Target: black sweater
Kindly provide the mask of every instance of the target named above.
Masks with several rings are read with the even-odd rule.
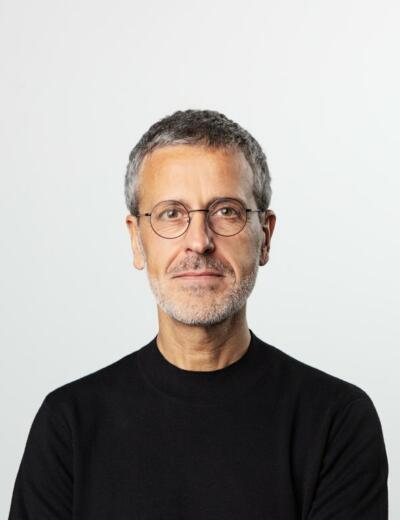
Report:
[[[107,366],[57,388],[46,395],[33,420],[14,485],[9,520],[350,520],[388,520],[388,464],[381,424],[372,400],[360,387],[303,363],[260,339],[250,330],[251,342],[244,355],[229,366],[210,372],[184,370],[167,361],[157,346],[157,335],[146,345]]]

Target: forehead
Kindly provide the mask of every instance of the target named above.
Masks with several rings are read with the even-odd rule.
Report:
[[[253,173],[250,166],[242,152],[236,149],[222,148],[213,149],[198,145],[173,145],[157,149],[144,157],[139,173],[139,186],[141,203],[147,206],[168,199],[180,200],[189,204],[205,204],[215,197],[235,197],[250,201],[252,197],[253,183]]]

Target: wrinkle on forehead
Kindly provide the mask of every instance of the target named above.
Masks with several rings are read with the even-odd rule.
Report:
[[[145,157],[140,170],[140,198],[147,206],[162,200],[184,198],[191,194],[198,196],[202,199],[220,196],[230,196],[251,201],[253,193],[253,173],[249,164],[241,151],[236,149],[222,148],[215,149],[197,145],[175,145],[156,149]]]

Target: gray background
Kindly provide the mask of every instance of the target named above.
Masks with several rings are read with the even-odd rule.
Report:
[[[338,0],[331,2],[318,0],[135,2],[2,0],[0,4],[0,48],[2,71],[0,104],[1,176],[0,338],[1,352],[1,518],[7,516],[13,484],[33,417],[46,394],[56,387],[103,367],[147,343],[157,332],[156,307],[144,272],[134,270],[125,219],[123,179],[129,151],[152,122],[180,108],[217,109],[241,124],[259,140],[267,155],[272,177],[272,207],[277,215],[269,263],[260,269],[256,286],[248,302],[248,324],[258,336],[300,360],[362,387],[372,397],[381,419],[389,460],[389,498],[391,517],[400,517],[400,503],[394,492],[400,488],[400,469],[398,405],[399,389],[399,165],[400,76],[398,64],[400,7],[397,1]]]

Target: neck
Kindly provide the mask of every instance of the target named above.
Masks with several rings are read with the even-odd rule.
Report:
[[[157,347],[165,358],[174,365],[182,369],[196,371],[213,371],[226,367],[241,358],[247,350],[250,340],[250,334],[246,317],[246,304],[240,311],[223,322],[208,326],[187,325],[173,319],[158,307],[159,331],[157,335]]]

